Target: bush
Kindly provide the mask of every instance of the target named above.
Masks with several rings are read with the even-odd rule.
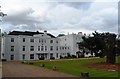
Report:
[[[77,56],[75,55],[70,56],[73,58],[77,58]]]
[[[2,59],[2,61],[7,61],[7,59]]]
[[[64,57],[60,55],[60,59],[63,59]]]
[[[50,57],[50,59],[55,59],[55,57]]]
[[[30,62],[29,64],[33,65],[35,63]]]

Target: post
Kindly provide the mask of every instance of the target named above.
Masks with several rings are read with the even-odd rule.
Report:
[[[85,79],[89,79],[89,73],[87,72],[82,72],[81,75],[82,78]]]

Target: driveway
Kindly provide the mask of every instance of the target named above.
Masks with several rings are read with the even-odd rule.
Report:
[[[21,64],[20,62],[3,62],[2,65],[3,63],[2,69],[3,67],[2,72],[2,76],[5,77],[75,77],[75,76],[64,73],[59,72],[50,70],[45,68],[39,67],[34,66],[30,65]]]

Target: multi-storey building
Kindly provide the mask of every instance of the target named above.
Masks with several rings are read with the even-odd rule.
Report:
[[[82,40],[82,36],[83,36],[81,32],[80,32],[77,34],[69,34],[64,36],[58,37],[56,37],[49,33],[46,32],[48,31],[40,32],[34,32],[24,31],[26,32],[18,31],[13,31],[7,34],[3,34],[5,35],[2,37],[3,42],[2,43],[2,58],[9,60],[7,61],[14,60],[38,60],[42,58],[47,59],[56,58],[54,59],[59,59],[61,55],[63,57],[64,57],[68,55],[68,53],[71,55],[76,55],[76,52],[79,51],[78,47],[77,42],[81,42]]]
[[[68,48],[70,47],[64,46],[61,47],[66,48],[65,50],[61,49],[60,43],[60,39],[48,33],[46,32],[48,31],[44,31],[44,33],[40,32],[29,32],[27,31],[23,32],[17,31],[13,31],[8,34],[4,35],[3,40],[4,40],[3,43],[3,55],[4,53],[3,57],[8,60],[37,60],[41,58],[49,59],[54,57],[55,59],[59,59],[60,55],[65,56],[66,56],[68,52],[69,53],[70,50]]]
[[[76,43],[81,42],[82,42],[82,36],[83,36],[82,32],[77,33],[79,34],[73,34],[75,33],[71,34],[70,34],[63,36],[59,37],[60,39],[60,45],[67,46],[71,47],[70,48],[70,54],[75,55],[76,55],[76,52],[79,51],[78,44]]]

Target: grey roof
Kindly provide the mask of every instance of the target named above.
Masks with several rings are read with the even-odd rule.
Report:
[[[10,35],[21,35],[32,36],[38,34],[45,34],[43,32],[35,31],[37,32],[25,31],[13,31],[7,34]],[[52,38],[57,38],[55,36],[49,33],[46,34]]]

